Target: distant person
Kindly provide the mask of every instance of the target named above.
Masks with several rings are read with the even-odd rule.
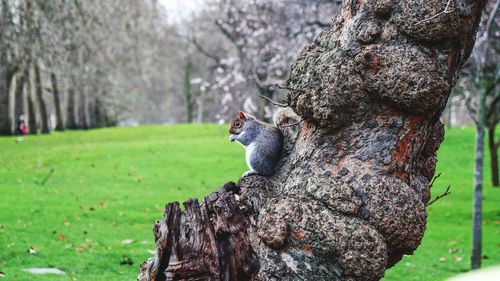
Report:
[[[17,141],[20,142],[24,141],[24,138],[27,133],[28,128],[27,127],[26,123],[23,116],[21,115],[17,121],[16,128],[17,128],[17,132],[18,138],[17,136]]]

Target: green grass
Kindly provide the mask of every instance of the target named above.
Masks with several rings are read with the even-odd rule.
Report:
[[[237,180],[246,167],[241,147],[227,142],[227,126],[205,125],[192,126],[176,125],[105,129],[82,132],[53,133],[47,136],[28,137],[24,143],[16,143],[14,138],[0,138],[0,271],[5,272],[4,280],[135,280],[141,262],[152,255],[147,251],[155,248],[152,232],[153,222],[162,216],[164,204],[171,201],[206,195],[228,180]],[[441,280],[469,269],[471,222],[472,159],[474,128],[458,129],[449,130],[440,151],[438,172],[444,173],[436,184],[434,194],[441,193],[448,184],[452,184],[452,194],[429,207],[429,217],[426,235],[419,249],[387,272],[384,280]],[[485,266],[500,263],[500,190],[490,187],[488,169],[486,173],[484,207],[484,254],[489,258],[482,261]],[[29,267],[57,267],[67,272],[66,276],[33,276],[20,270]],[[55,170],[45,184],[41,184],[51,169]],[[36,254],[27,253],[29,247],[35,248]],[[129,265],[120,262],[130,259],[133,263]],[[444,256],[445,262],[439,261]]]

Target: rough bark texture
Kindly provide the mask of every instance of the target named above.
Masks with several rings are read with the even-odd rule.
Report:
[[[249,225],[248,221],[240,209],[234,195],[238,187],[232,182],[226,184],[208,197],[204,199],[201,205],[195,200],[191,200],[184,203],[185,210],[181,211],[178,202],[171,203],[166,206],[165,215],[162,221],[156,223],[154,227],[154,236],[158,247],[155,258],[142,265],[140,279],[147,280],[250,280],[259,268],[258,259],[250,244],[246,231]]]
[[[408,1],[386,0],[343,1],[341,11],[333,21],[331,29],[324,32],[301,52],[292,68],[287,87],[291,90],[288,103],[304,119],[292,149],[285,152],[277,174],[272,177],[250,176],[242,178],[238,184],[239,208],[232,208],[225,216],[245,213],[236,220],[212,221],[200,230],[221,225],[239,235],[240,242],[225,245],[240,256],[258,255],[259,270],[252,270],[252,278],[262,280],[379,280],[387,268],[398,262],[404,254],[411,254],[420,244],[426,225],[426,204],[430,196],[429,183],[435,171],[436,152],[444,136],[444,128],[439,118],[458,73],[474,45],[474,36],[484,1],[452,1],[424,0]],[[158,243],[158,254],[143,265],[139,280],[206,280],[188,277],[194,266],[189,256],[196,254],[209,258],[203,263],[210,280],[239,280],[227,275],[217,275],[224,268],[220,266],[221,256],[203,255],[199,249],[184,248],[182,261],[161,254],[176,250],[172,243]],[[157,242],[183,235],[182,225],[168,207],[164,219],[154,229],[166,229],[156,233]],[[248,225],[248,230],[238,230],[241,224]],[[220,263],[213,267],[206,266],[211,261]],[[448,3],[450,12],[442,13]],[[174,266],[178,264],[191,264],[187,267]],[[252,248],[246,246],[249,238]],[[214,243],[222,242],[216,238]]]

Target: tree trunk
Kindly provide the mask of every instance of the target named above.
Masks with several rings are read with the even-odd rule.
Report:
[[[495,140],[495,134],[496,124],[494,124],[488,128],[488,141],[490,154],[492,182],[493,187],[499,187],[500,183],[499,172],[499,167],[498,150],[500,143],[500,142],[496,143]]]
[[[290,90],[287,103],[302,117],[298,136],[291,148],[285,151],[276,174],[270,177],[254,175],[243,177],[232,191],[233,195],[223,187],[208,197],[199,207],[188,201],[185,212],[177,211],[176,204],[168,205],[163,220],[155,225],[155,239],[158,247],[156,256],[142,265],[139,280],[241,280],[265,280],[377,280],[404,255],[412,254],[419,245],[426,226],[426,205],[430,197],[429,183],[435,172],[436,152],[444,136],[443,124],[439,120],[458,73],[473,47],[476,30],[484,1],[456,2],[432,0],[418,1],[379,0],[375,1],[344,1],[340,12],[333,22],[331,29],[325,31],[301,52],[292,68],[286,85]],[[451,13],[442,14],[448,2]]]
[[[30,134],[36,134],[38,133],[37,122],[35,102],[34,102],[31,84],[30,76],[30,72],[28,69],[26,80],[26,93],[28,109],[28,130]]]
[[[106,110],[103,104],[100,99],[101,98],[96,97],[94,103],[94,112],[93,110],[95,126],[97,128],[105,127],[107,125]]]
[[[481,267],[482,239],[482,202],[483,168],[483,155],[484,133],[484,127],[477,126],[476,141],[474,173],[473,205],[473,239],[472,243],[471,266],[472,269],[477,269]]]
[[[40,112],[41,124],[41,132],[44,133],[50,133],[49,126],[49,120],[48,116],[47,109],[43,96],[42,86],[41,81],[41,77],[39,68],[38,64],[34,63],[35,87],[35,91],[37,99],[37,103],[39,107]]]
[[[87,111],[88,107],[87,99],[86,95],[81,91],[79,97],[78,107],[77,114],[77,125],[79,129],[89,129],[89,125],[88,118],[89,115]]]
[[[9,90],[12,77],[9,78],[10,74],[9,63],[8,61],[7,50],[4,46],[0,46],[0,135],[11,135],[12,121],[10,115],[10,97]],[[0,20],[0,43],[3,45],[6,40],[6,32],[9,27],[10,23],[10,15],[8,7],[8,2],[5,0],[1,1],[2,14]]]
[[[484,145],[485,130],[486,124],[486,96],[485,89],[481,88],[479,96],[478,112],[478,116],[476,124],[476,145],[475,150],[474,173],[473,196],[473,232],[472,243],[471,266],[472,269],[477,269],[481,267],[482,239],[482,224],[483,176]]]
[[[50,77],[51,79],[52,89],[54,100],[54,105],[56,116],[56,125],[55,130],[59,131],[63,131],[64,129],[61,106],[61,101],[59,93],[59,89],[57,83],[57,78],[55,74],[51,73]]]
[[[12,122],[10,106],[10,90],[12,79],[15,73],[5,68],[4,65],[0,65],[0,135],[12,135]]]
[[[15,98],[14,113],[14,117],[16,120],[20,118],[20,116],[24,115],[24,111],[25,103],[24,105],[25,98],[25,94],[24,89],[28,75],[29,68],[25,68],[18,78],[17,76],[16,82],[15,93],[14,92]]]
[[[71,89],[68,89],[67,98],[67,107],[66,112],[67,110],[66,123],[66,128],[71,129],[77,129],[76,114],[76,104],[75,93],[72,87]]]
[[[186,98],[186,105],[187,123],[192,123],[193,121],[193,100],[192,89],[190,79],[191,81],[191,73],[192,63],[191,58],[188,57],[184,69],[184,95]]]
[[[38,133],[37,122],[35,106],[33,98],[30,92],[28,90],[27,94],[28,112],[28,129],[30,134],[36,134]]]
[[[195,121],[199,124],[203,123],[203,119],[204,103],[204,99],[202,93],[200,92],[196,100],[197,108],[197,121]]]

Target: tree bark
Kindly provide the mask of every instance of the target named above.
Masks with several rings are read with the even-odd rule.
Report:
[[[7,54],[7,48],[1,45],[0,50],[0,135],[10,135],[12,132],[12,122],[10,114],[10,85],[13,73],[11,73],[8,59]],[[10,19],[11,21],[9,10],[5,7],[8,7],[8,2],[5,0],[1,0],[2,15],[0,19],[0,43],[5,44],[6,31],[10,26]]]
[[[35,90],[37,101],[38,107],[39,107],[41,123],[41,132],[44,133],[50,133],[48,116],[47,109],[44,98],[43,97],[43,93],[41,81],[41,77],[40,70],[38,64],[35,63],[34,66]]]
[[[94,123],[96,128],[106,127],[107,126],[106,109],[101,100],[99,97],[96,97],[94,103],[94,112],[93,110],[94,118]],[[103,94],[100,96],[104,96],[104,92]]]
[[[238,204],[225,209],[227,202],[214,195],[224,193],[223,187],[208,197],[215,200],[201,204],[200,211],[171,212],[174,205],[168,205],[163,220],[155,225],[157,255],[142,265],[139,280],[238,280],[234,274],[222,274],[226,270],[223,264],[231,264],[235,272],[244,272],[252,280],[377,280],[406,254],[411,254],[419,245],[424,234],[427,216],[425,206],[430,197],[429,183],[435,173],[436,153],[444,136],[443,124],[439,120],[459,71],[470,54],[484,1],[419,0],[415,1],[379,0],[375,1],[343,1],[341,9],[330,29],[325,31],[301,52],[292,68],[286,85],[289,90],[288,103],[302,119],[297,137],[290,149],[285,150],[276,175],[269,177],[254,175],[241,178],[232,196]],[[239,264],[211,249],[218,248],[223,243],[231,257],[258,257],[258,264],[250,258]],[[202,220],[203,228],[191,221],[205,212],[209,215]],[[235,239],[230,243],[222,242],[228,234]],[[214,230],[213,236],[202,234],[210,228]],[[199,277],[201,267],[207,279]],[[451,12],[442,13],[449,3]]]
[[[26,84],[26,93],[28,109],[28,130],[30,134],[36,134],[39,132],[38,131],[35,102],[34,102],[30,77],[30,73],[29,69],[27,73]]]
[[[64,129],[63,119],[62,114],[61,106],[61,101],[59,93],[59,90],[57,82],[57,78],[55,74],[51,73],[50,77],[52,86],[52,91],[54,99],[54,105],[56,116],[56,125],[55,130],[58,131],[63,131]]]
[[[495,140],[495,135],[496,123],[488,128],[488,140],[490,155],[491,167],[492,183],[493,187],[500,187],[499,168],[498,149],[500,145],[500,141],[496,143]]]
[[[187,123],[192,123],[193,121],[193,97],[191,84],[190,79],[191,81],[191,76],[192,62],[190,57],[186,58],[186,63],[184,67],[184,95],[186,99],[186,105]]]
[[[26,78],[28,77],[28,73],[29,69],[27,68],[23,70],[23,71],[20,75],[16,80],[16,85],[14,95],[15,95],[14,116],[15,120],[19,119],[21,115],[24,115],[25,100],[24,89],[26,82]]]
[[[483,178],[484,145],[485,140],[486,114],[486,96],[485,89],[480,89],[478,112],[478,116],[476,124],[476,144],[475,149],[474,172],[473,195],[473,233],[472,242],[471,265],[471,269],[477,269],[481,267],[482,239],[482,222]]]
[[[476,146],[474,166],[474,179],[473,202],[473,229],[471,263],[471,269],[477,269],[481,267],[482,239],[482,198],[483,176],[483,161],[484,127],[478,126],[476,134]]]
[[[78,107],[77,114],[77,127],[80,129],[89,129],[89,123],[88,116],[89,118],[88,108],[88,104],[86,95],[81,90],[79,97]]]
[[[67,98],[67,105],[66,112],[67,110],[66,123],[66,128],[71,129],[77,129],[76,114],[76,104],[75,93],[72,87],[71,89],[68,89]]]
[[[0,65],[0,135],[12,135],[12,122],[10,106],[10,91],[12,79],[15,73],[3,65]]]

